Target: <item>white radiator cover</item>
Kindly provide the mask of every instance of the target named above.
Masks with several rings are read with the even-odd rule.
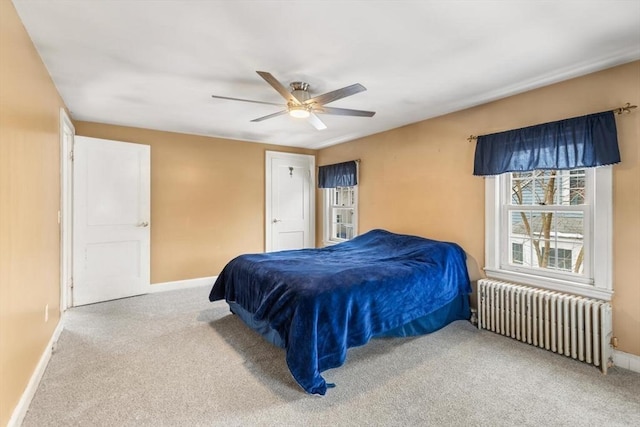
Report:
[[[612,349],[611,345],[612,327],[611,306],[609,302],[495,280],[481,278],[478,282],[478,327],[504,335],[520,341],[600,367],[605,375],[612,360]]]

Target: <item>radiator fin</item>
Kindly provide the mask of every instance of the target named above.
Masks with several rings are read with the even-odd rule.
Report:
[[[587,298],[500,281],[482,278],[478,283],[478,327],[572,358],[599,367],[605,375],[612,356],[610,341],[612,333],[611,306],[609,302]]]

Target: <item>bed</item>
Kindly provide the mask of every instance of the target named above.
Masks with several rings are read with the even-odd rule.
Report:
[[[210,302],[225,299],[234,314],[272,343],[285,349],[287,366],[295,380],[308,393],[324,395],[329,385],[319,373],[340,366],[345,362],[348,348],[365,344],[374,337],[391,336],[413,336],[433,332],[456,320],[470,319],[469,296],[471,290],[464,251],[456,244],[378,230],[372,230],[349,241],[324,248],[241,255],[230,261],[219,275],[209,295]]]

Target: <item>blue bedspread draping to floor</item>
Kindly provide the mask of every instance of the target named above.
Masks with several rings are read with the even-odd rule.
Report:
[[[365,344],[373,337],[387,334],[404,336],[435,330],[454,320],[469,318],[468,295],[471,291],[465,253],[457,244],[392,233],[384,230],[373,230],[346,242],[325,248],[242,255],[229,262],[217,278],[209,297],[211,301],[224,299],[233,306],[240,307],[245,318],[251,316],[251,325],[267,325],[270,333],[277,333],[274,341],[285,347],[287,364],[296,381],[309,393],[325,394],[327,385],[320,372],[344,364],[348,348]],[[426,317],[433,313],[437,315],[435,320]],[[419,326],[421,321],[427,325],[426,329]]]

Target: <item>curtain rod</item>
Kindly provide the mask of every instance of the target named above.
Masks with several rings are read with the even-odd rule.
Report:
[[[635,105],[631,105],[630,103],[626,103],[623,107],[621,107],[611,110],[613,113],[619,115],[625,113],[629,113],[634,109],[638,107]],[[474,135],[470,135],[467,139],[468,142],[472,142],[473,140],[477,140],[478,136]]]
[[[352,161],[353,161],[359,164],[361,161],[361,159],[356,159],[354,160],[349,160]],[[329,165],[324,165],[321,166],[319,165],[315,167],[318,168],[324,166],[330,166],[331,164]],[[341,162],[339,163],[344,163],[348,162],[350,161],[344,161],[346,162]]]

